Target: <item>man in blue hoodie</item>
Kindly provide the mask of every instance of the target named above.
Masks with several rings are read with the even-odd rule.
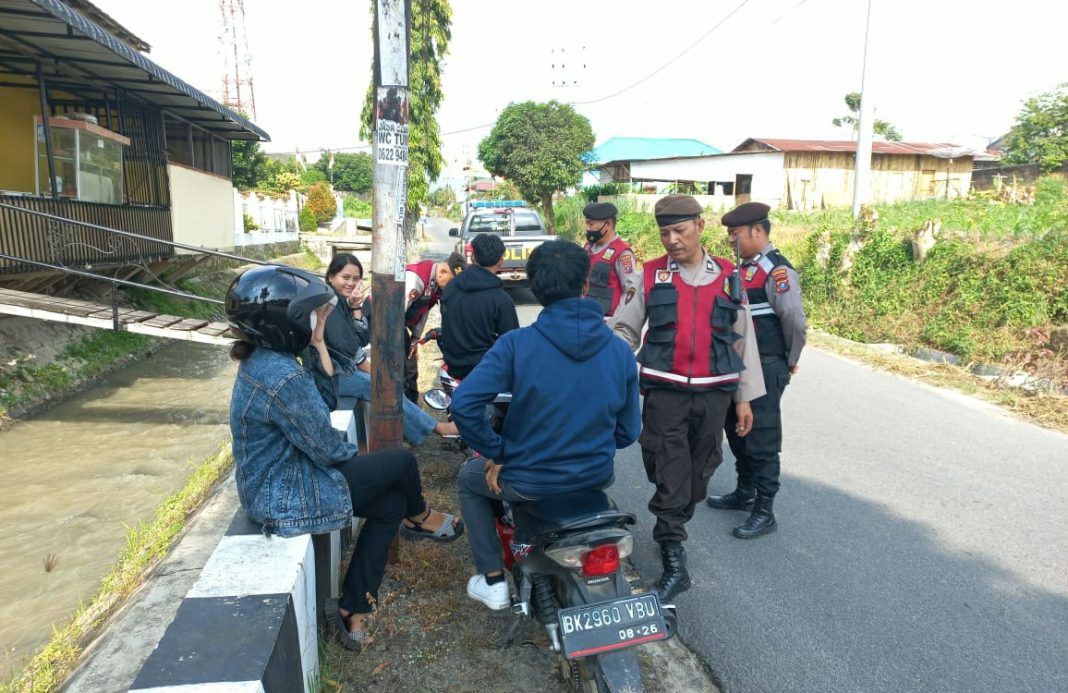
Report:
[[[459,474],[459,496],[478,573],[468,581],[468,596],[495,610],[509,606],[509,593],[503,570],[503,559],[494,524],[493,501],[521,502],[584,489],[606,488],[613,482],[615,451],[636,441],[641,427],[636,361],[630,349],[604,323],[604,311],[598,302],[583,297],[588,287],[589,259],[581,247],[566,241],[550,241],[539,246],[528,259],[527,269],[533,294],[544,308],[533,325],[503,334],[458,388],[452,404],[453,417],[465,442],[484,457],[468,460]],[[484,412],[499,392],[512,392],[512,401],[500,435],[493,430]]]

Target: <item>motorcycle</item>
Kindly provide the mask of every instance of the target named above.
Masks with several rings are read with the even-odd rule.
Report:
[[[633,552],[633,537],[628,527],[636,522],[635,515],[619,510],[603,490],[585,490],[504,507],[496,524],[506,567],[514,580],[513,613],[536,619],[545,629],[551,649],[560,656],[560,665],[573,690],[587,692],[636,692],[642,690],[641,670],[635,647],[674,636],[677,622],[674,605],[661,604],[655,592],[632,593],[630,585],[622,570],[622,561]]]

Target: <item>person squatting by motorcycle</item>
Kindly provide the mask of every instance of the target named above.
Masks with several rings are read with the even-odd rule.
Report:
[[[464,257],[454,252],[444,261],[427,260],[406,266],[405,281],[406,299],[405,318],[405,348],[407,356],[404,374],[404,393],[406,398],[417,404],[419,398],[418,383],[418,355],[417,342],[425,326],[429,312],[440,301],[442,294],[448,283],[466,268]]]
[[[313,376],[317,389],[329,408],[353,407],[356,400],[371,401],[371,382],[366,350],[370,337],[368,316],[364,314],[364,298],[360,289],[363,276],[362,263],[352,254],[339,254],[333,258],[325,273],[326,281],[336,294],[338,308],[327,316],[323,342],[313,342],[302,352],[301,361]],[[406,397],[403,401],[403,437],[413,445],[421,445],[431,432],[444,437],[456,435],[456,427],[450,422],[440,422]]]
[[[643,289],[615,315],[614,331],[638,352],[641,387],[645,395],[640,445],[648,480],[656,486],[648,507],[657,518],[652,535],[661,547],[663,574],[655,586],[662,603],[691,586],[682,543],[687,539],[686,523],[692,518],[696,504],[706,497],[708,481],[722,459],[721,445],[728,408],[735,407],[735,431],[740,438],[748,435],[754,422],[750,402],[765,394],[753,324],[747,305],[733,302],[728,294],[725,280],[734,270],[733,262],[707,254],[700,242],[705,223],[699,203],[689,195],[674,194],[661,199],[653,210],[666,254],[643,265]],[[650,326],[643,340],[642,330],[646,322]]]
[[[709,497],[706,503],[713,508],[751,511],[749,517],[732,531],[733,536],[744,539],[757,537],[775,531],[777,524],[772,507],[774,498],[779,489],[780,457],[782,430],[780,403],[783,392],[798,368],[798,361],[805,344],[806,320],[802,304],[800,281],[791,264],[770,241],[769,205],[749,201],[724,215],[721,221],[743,260],[742,278],[752,314],[763,376],[768,394],[751,401],[754,420],[753,430],[743,438],[733,430],[734,419],[729,411],[726,426],[727,440],[736,460],[737,484],[735,490],[725,495]]]
[[[367,621],[383,577],[389,546],[400,525],[407,537],[452,542],[464,532],[458,517],[429,508],[423,497],[419,471],[413,454],[400,448],[361,455],[331,427],[330,414],[308,371],[296,361],[311,341],[322,341],[327,321],[338,301],[335,291],[314,275],[284,267],[267,265],[248,270],[234,280],[226,293],[225,310],[235,341],[230,354],[239,364],[231,398],[230,415],[236,483],[241,506],[251,519],[262,524],[264,533],[288,537],[309,533],[323,533],[349,526],[354,516],[365,518],[346,574],[340,599],[327,602],[327,615],[342,645],[359,651],[367,637]]]
[[[453,416],[466,443],[483,457],[473,457],[464,464],[459,475],[459,495],[478,572],[468,580],[467,595],[493,609],[503,609],[511,603],[494,517],[494,501],[523,502],[578,490],[607,488],[613,481],[615,452],[636,441],[640,428],[637,368],[633,354],[604,324],[601,304],[583,297],[588,284],[589,257],[577,245],[564,241],[549,241],[538,247],[527,261],[532,293],[544,308],[533,325],[503,334],[457,389],[452,405]],[[486,407],[503,391],[512,392],[512,403],[498,435],[486,417]],[[547,372],[554,375],[551,385],[545,381]]]
[[[616,227],[618,211],[612,203],[590,203],[584,207],[586,251],[590,257],[589,296],[599,302],[607,319],[615,315],[619,306],[630,302],[641,288],[641,272],[637,265],[636,255],[629,245],[617,235]]]

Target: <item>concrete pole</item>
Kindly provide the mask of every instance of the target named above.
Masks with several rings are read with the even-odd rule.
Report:
[[[868,0],[862,67],[861,100],[857,144],[855,160],[854,190],[852,210],[853,218],[859,218],[861,206],[868,201],[870,189],[870,170],[872,151],[874,110],[873,101],[868,95],[866,77],[872,5],[873,0]]]
[[[376,0],[375,10],[374,59],[375,94],[374,133],[372,277],[373,312],[372,321],[372,393],[369,449],[376,450],[402,447],[402,406],[404,362],[404,301],[405,249],[404,228],[407,200],[409,93],[409,0]]]

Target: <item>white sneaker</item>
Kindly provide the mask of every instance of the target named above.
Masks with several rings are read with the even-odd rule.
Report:
[[[511,602],[507,579],[492,585],[488,584],[484,575],[478,574],[468,579],[467,592],[469,597],[482,603],[490,609],[499,610],[510,606]]]

